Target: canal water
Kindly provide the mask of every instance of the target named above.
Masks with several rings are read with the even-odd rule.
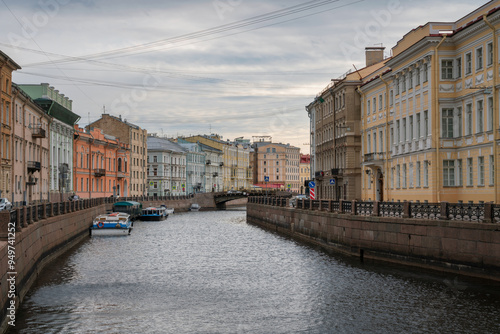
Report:
[[[132,234],[126,237],[92,237],[48,266],[27,296],[9,333],[121,333],[266,333],[500,333],[500,294],[498,286],[472,282],[453,276],[426,273],[402,267],[365,263],[346,257],[328,255],[318,250],[247,224],[245,210],[176,213],[163,222],[135,222]]]

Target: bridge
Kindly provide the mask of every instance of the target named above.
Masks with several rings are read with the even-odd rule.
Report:
[[[246,198],[250,195],[246,192],[242,192],[238,191],[239,192],[232,192],[218,193],[214,194],[214,201],[217,208],[218,209],[223,211],[226,207],[226,203],[237,199]]]

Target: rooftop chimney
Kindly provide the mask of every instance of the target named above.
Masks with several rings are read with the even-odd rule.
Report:
[[[383,60],[384,58],[384,53],[385,47],[366,47],[365,49],[366,65],[367,67],[377,63]]]

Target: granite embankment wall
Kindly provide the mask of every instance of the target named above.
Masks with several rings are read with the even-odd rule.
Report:
[[[16,310],[30,288],[42,270],[49,262],[88,237],[90,227],[94,218],[98,215],[111,210],[114,199],[106,198],[83,200],[75,202],[53,203],[28,207],[18,208],[11,213],[7,211],[0,211],[0,333],[6,332],[9,326],[10,304],[14,300]],[[169,198],[160,198],[148,197],[129,199],[141,202],[144,207],[163,204],[178,211],[187,211],[192,203],[199,203],[203,211],[216,209],[213,192],[205,194],[197,194],[193,197]],[[12,276],[15,280],[15,284],[10,284]],[[12,298],[11,293],[15,293],[15,298]]]
[[[328,251],[338,252],[366,259],[379,260],[493,280],[500,281],[500,225],[493,223],[468,222],[449,220],[435,220],[354,215],[315,210],[291,208],[287,205],[281,207],[277,206],[252,203],[247,204],[247,222],[319,246]]]

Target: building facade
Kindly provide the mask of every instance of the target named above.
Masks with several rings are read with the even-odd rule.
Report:
[[[99,120],[91,123],[88,127],[94,127],[104,129],[106,133],[115,137],[120,140],[120,142],[128,144],[130,148],[130,158],[129,167],[130,171],[128,192],[132,197],[146,195],[148,191],[147,177],[146,173],[147,163],[147,130],[143,129],[136,125],[129,122],[125,119],[122,120],[121,116],[118,117],[103,113]]]
[[[185,149],[186,153],[186,169],[187,173],[186,178],[186,190],[188,194],[192,194],[206,191],[205,190],[205,180],[206,158],[200,144],[196,143],[183,143],[179,142],[179,145]]]
[[[497,130],[499,126],[498,55],[499,40],[496,32],[500,26],[500,1],[492,1],[455,22],[430,22],[407,33],[392,50],[393,56],[379,74],[367,79],[360,88],[362,107],[363,157],[363,177],[362,196],[363,200],[451,202],[498,202],[499,195],[497,165],[499,134]]]
[[[50,142],[49,201],[59,201],[64,199],[73,193],[73,148],[74,126],[81,117],[72,112],[72,101],[53,87],[46,83],[39,84],[21,84],[17,86],[24,91],[51,117],[50,130]]]
[[[223,187],[223,155],[222,151],[212,147],[199,143],[198,143],[205,155],[205,171],[204,176],[205,192],[215,192],[222,191]]]
[[[102,129],[92,128],[89,132],[75,125],[74,155],[73,159],[74,173],[74,193],[81,198],[91,198],[115,196],[122,197],[128,197],[128,190],[129,170],[128,161],[130,161],[130,149],[128,144],[122,143],[115,137],[105,134]]]
[[[187,141],[196,143],[197,142],[221,151],[223,160],[222,163],[222,191],[250,189],[252,178],[250,160],[250,145],[243,141],[239,140],[232,142],[228,141],[223,141],[220,136],[213,134],[208,136],[200,135],[183,138]]]
[[[7,55],[0,51],[0,134],[0,197],[12,198],[12,153],[11,149],[12,137],[11,113],[12,97],[12,72],[22,68],[17,64]]]
[[[148,150],[147,155],[147,162],[148,166],[147,170],[148,192],[148,196],[178,196],[187,194],[186,184],[187,185],[186,171],[187,151],[182,147],[176,143],[167,139],[154,136],[148,136],[147,139]]]
[[[17,206],[48,201],[49,188],[50,152],[50,145],[49,141],[50,133],[50,125],[52,118],[23,91],[13,83],[12,90],[12,111],[11,120],[13,137],[11,142],[12,146],[13,175],[12,180],[12,201],[13,205]]]
[[[349,71],[339,78],[334,80],[318,94],[315,99],[306,109],[311,120],[311,153],[311,164],[312,178],[315,182],[315,199],[347,200],[361,199],[361,129],[360,125],[361,111],[360,99],[357,89],[363,82],[363,78],[376,72],[384,67],[384,48],[366,48],[366,67],[354,72]]]
[[[306,188],[305,184],[309,179],[310,181],[310,155],[306,155],[302,154],[300,156],[300,165],[299,163],[300,171],[300,185],[299,194],[305,194],[306,192]]]
[[[299,168],[300,156],[300,149],[289,144],[273,143],[270,138],[254,141],[252,159],[253,169],[253,179],[254,185],[263,188],[269,188],[285,190],[296,192],[300,192],[300,172]]]

